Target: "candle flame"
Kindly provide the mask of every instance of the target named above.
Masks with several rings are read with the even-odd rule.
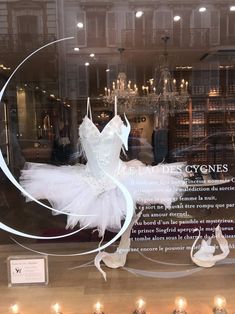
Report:
[[[223,310],[225,308],[226,304],[226,299],[224,297],[220,296],[216,296],[214,300],[214,304],[216,309]]]
[[[52,308],[55,313],[55,314],[60,313],[61,308],[59,304],[57,303],[55,303],[52,307]]]
[[[137,302],[138,310],[142,310],[145,304],[145,301],[143,299],[139,299]]]
[[[176,298],[175,302],[176,310],[179,311],[184,311],[186,309],[187,303],[186,299],[182,297],[177,297],[179,298]]]
[[[18,314],[19,312],[19,308],[18,304],[15,304],[11,306],[11,312],[15,314]]]

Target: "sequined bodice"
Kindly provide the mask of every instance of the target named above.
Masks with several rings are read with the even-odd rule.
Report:
[[[118,170],[120,158],[119,157],[122,145],[123,145],[127,148],[127,143],[130,130],[130,126],[128,121],[126,118],[127,126],[125,126],[122,120],[119,115],[115,115],[108,123],[101,132],[99,130],[93,122],[86,115],[84,118],[79,130],[81,142],[87,158],[87,168],[90,173],[97,179],[98,179],[104,176],[104,171],[113,176],[115,176]]]

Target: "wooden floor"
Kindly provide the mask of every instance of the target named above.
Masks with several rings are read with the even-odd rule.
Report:
[[[9,306],[17,301],[21,307],[20,314],[42,314],[51,313],[51,304],[58,302],[62,305],[62,314],[88,314],[93,313],[93,305],[98,301],[104,304],[104,312],[110,314],[131,314],[135,307],[136,300],[141,297],[146,301],[148,314],[171,314],[174,309],[174,300],[176,296],[184,296],[188,301],[188,314],[211,314],[213,306],[213,297],[218,294],[225,296],[228,304],[227,309],[229,314],[235,314],[235,265],[217,265],[210,269],[204,269],[197,273],[186,277],[175,279],[165,279],[142,277],[137,276],[123,269],[107,269],[108,279],[106,283],[94,266],[70,270],[69,268],[81,265],[92,260],[95,255],[88,255],[76,257],[49,257],[49,285],[44,287],[7,287],[7,267],[6,260],[9,255],[18,255],[32,254],[15,245],[1,245],[0,250],[0,314],[9,314]],[[137,252],[130,252],[126,267],[151,271],[173,271],[191,269],[195,267],[194,265],[182,266],[174,266],[159,264],[146,259]],[[165,262],[190,264],[189,251],[170,253],[145,253],[147,257]],[[61,253],[77,253],[79,244],[71,243],[65,244],[34,244],[33,248],[48,252]],[[79,248],[89,249],[91,244],[82,243]],[[235,251],[231,251],[230,258],[235,256]],[[167,244],[162,242],[162,247]]]

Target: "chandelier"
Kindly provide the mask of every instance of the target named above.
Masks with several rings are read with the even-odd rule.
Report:
[[[131,80],[127,81],[127,76],[124,70],[124,66],[122,60],[122,55],[125,49],[123,48],[119,48],[118,50],[120,54],[120,59],[119,72],[117,78],[117,80],[112,82],[112,88],[105,87],[104,92],[105,90],[105,94],[103,98],[105,104],[114,104],[115,100],[115,96],[116,97],[118,98],[119,106],[124,106],[126,110],[127,109],[133,108],[133,107],[136,103],[138,96],[138,90],[137,85],[132,83]]]
[[[127,80],[127,76],[124,70],[122,59],[122,55],[124,51],[124,48],[119,48],[121,62],[118,76],[116,82],[112,82],[112,88],[105,87],[105,95],[103,96],[103,100],[106,105],[114,104],[115,98],[117,96],[120,110],[133,112],[148,113],[154,113],[159,116],[164,120],[169,114],[172,115],[187,108],[189,98],[188,89],[188,81],[182,79],[179,84],[172,76],[169,69],[167,44],[170,37],[166,35],[162,37],[164,44],[164,52],[162,62],[160,66],[160,74],[158,83],[152,78],[147,81],[147,84],[142,86],[141,95],[140,95],[136,84],[132,84],[132,82]]]
[[[182,79],[180,84],[172,77],[169,69],[168,62],[168,58],[167,43],[170,38],[167,35],[161,38],[164,42],[164,49],[163,62],[160,68],[160,75],[159,80],[157,85],[153,78],[148,81],[146,86],[142,86],[142,92],[144,96],[146,105],[152,103],[152,107],[154,107],[159,114],[165,112],[165,114],[169,114],[172,115],[176,112],[181,111],[186,109],[188,102],[189,98],[188,89],[188,81]]]

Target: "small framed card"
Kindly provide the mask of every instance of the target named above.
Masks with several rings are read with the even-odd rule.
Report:
[[[9,256],[7,260],[8,274],[8,287],[23,285],[47,285],[49,280],[48,271],[48,260],[47,256],[37,256],[28,255],[24,256]]]

